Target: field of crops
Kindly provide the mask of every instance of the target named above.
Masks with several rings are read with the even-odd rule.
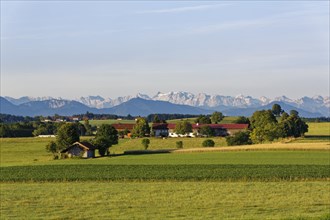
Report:
[[[330,171],[328,165],[220,165],[210,164],[206,165],[202,164],[186,165],[91,165],[88,164],[84,165],[57,165],[0,167],[1,174],[0,181],[83,181],[109,181],[126,180],[155,181],[159,180],[166,181],[170,180],[181,181],[199,181],[203,180],[210,181],[265,181],[318,180],[323,180],[330,179]]]

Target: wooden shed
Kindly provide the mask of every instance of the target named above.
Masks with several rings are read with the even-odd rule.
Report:
[[[95,157],[95,149],[97,149],[95,146],[88,142],[76,142],[61,152],[62,153],[68,153],[69,157],[74,157],[76,156],[84,158],[91,158]]]

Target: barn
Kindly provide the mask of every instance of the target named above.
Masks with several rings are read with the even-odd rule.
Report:
[[[69,157],[78,157],[87,158],[91,158],[95,157],[95,149],[97,149],[95,146],[88,142],[76,142],[61,152],[62,153],[67,153]]]

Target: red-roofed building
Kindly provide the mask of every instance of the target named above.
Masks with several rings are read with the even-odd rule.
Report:
[[[192,137],[196,136],[193,134],[199,134],[199,129],[202,127],[207,126],[213,129],[215,134],[215,136],[225,136],[232,135],[240,131],[248,129],[248,124],[192,124],[192,128],[193,132],[187,135]],[[167,124],[155,123],[152,125],[152,129],[156,137],[160,137],[160,136],[164,137],[168,136],[173,137],[183,136],[179,135],[174,132],[176,125],[177,124]]]

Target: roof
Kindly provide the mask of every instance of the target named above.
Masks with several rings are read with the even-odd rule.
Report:
[[[76,142],[74,143],[65,149],[61,151],[61,153],[65,153],[66,152],[75,146],[77,146],[77,145],[84,150],[88,151],[89,150],[93,150],[97,149],[97,147],[88,142]]]
[[[192,124],[192,128],[195,129],[202,128],[200,127],[206,126],[210,127],[214,129],[247,129],[249,125],[247,124]],[[156,130],[159,129],[175,129],[176,125],[176,124],[171,123],[167,124],[161,123],[155,123],[152,125],[152,129]]]
[[[136,125],[134,124],[124,124],[118,123],[120,124],[112,124],[113,127],[117,130],[122,130],[127,129],[129,130],[134,129],[132,128]]]
[[[159,129],[159,130],[168,129],[168,125],[170,124],[162,123],[153,123],[152,125],[152,129],[156,130]]]

